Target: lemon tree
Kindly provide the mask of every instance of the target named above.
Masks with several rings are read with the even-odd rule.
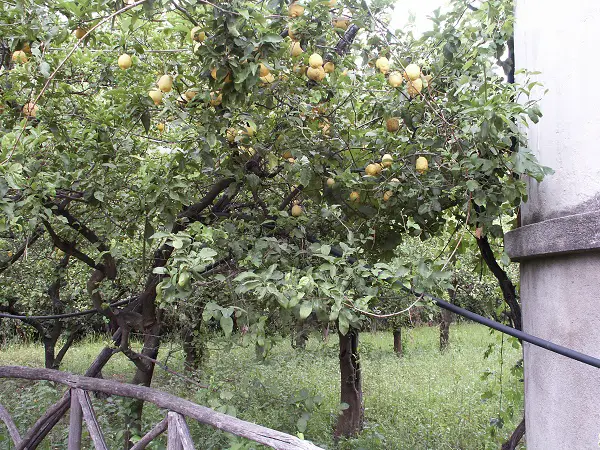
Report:
[[[266,356],[270,347],[269,320],[285,324],[310,320],[337,327],[340,341],[341,407],[336,435],[353,435],[361,429],[363,408],[357,332],[382,288],[446,289],[445,271],[414,265],[394,252],[404,235],[420,236],[424,241],[442,231],[449,221],[499,237],[503,231],[497,219],[517,207],[526,195],[524,175],[541,179],[546,172],[528,151],[519,128],[541,116],[529,84],[507,84],[497,68],[513,29],[511,1],[484,1],[477,11],[456,0],[448,12],[433,14],[433,30],[418,38],[410,31],[387,28],[393,1],[324,0],[196,2],[150,0],[133,2],[16,0],[0,6],[2,50],[0,81],[0,230],[25,240],[37,229],[45,235],[46,254],[56,247],[72,259],[71,265],[87,274],[78,291],[116,328],[123,330],[120,348],[135,363],[134,383],[150,385],[154,365],[131,350],[127,339],[131,331],[143,334],[142,355],[155,358],[169,320],[185,324],[216,321],[224,334]],[[131,414],[128,438],[138,433],[142,407],[139,402]],[[134,299],[125,307],[110,306],[110,300],[129,296]],[[6,257],[10,264],[19,265],[19,258]]]

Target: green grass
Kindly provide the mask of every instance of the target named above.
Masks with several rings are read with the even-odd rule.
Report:
[[[318,394],[324,397],[321,406],[312,412],[305,434],[306,438],[325,448],[356,449],[466,449],[497,448],[502,436],[508,435],[520,419],[521,395],[510,397],[516,382],[509,370],[520,357],[519,351],[504,341],[502,376],[502,409],[515,408],[515,417],[500,430],[497,438],[490,437],[490,419],[498,417],[500,405],[500,337],[477,325],[464,324],[451,327],[451,348],[441,355],[438,349],[438,329],[425,327],[405,331],[405,357],[399,358],[391,352],[392,338],[390,333],[362,333],[360,346],[365,406],[365,430],[359,438],[335,444],[331,438],[339,403],[339,375],[337,363],[337,339],[334,335],[326,345],[315,334],[305,350],[294,350],[287,339],[278,343],[267,360],[263,363],[254,360],[254,349],[237,347],[226,351],[226,342],[216,339],[210,342],[210,361],[196,375],[199,381],[210,384],[215,390],[201,389],[159,369],[155,371],[154,386],[208,406],[226,408],[241,418],[289,433],[296,433],[296,423],[303,411],[303,403],[294,399],[302,388],[313,396]],[[34,383],[12,380],[0,380],[0,400],[13,414],[22,432],[39,417],[44,407],[59,398],[63,388],[47,383]],[[119,438],[119,418],[128,403],[111,397],[107,400],[93,400],[110,447],[115,449]],[[0,350],[0,365],[43,366],[43,353],[39,345],[14,345]],[[105,344],[99,339],[91,339],[75,346],[67,354],[62,369],[81,374]],[[191,429],[201,449],[229,448],[232,441],[225,434],[194,424]],[[103,370],[104,377],[123,381],[130,380],[132,367],[121,355],[116,355]],[[159,359],[164,361],[168,356],[169,366],[183,372],[182,355],[176,343],[164,343]],[[46,448],[65,448],[65,423],[52,433]],[[151,407],[146,409],[148,427],[160,419],[161,412]],[[487,359],[482,356],[490,343],[498,343],[494,355]],[[0,426],[0,448],[7,448],[6,430]],[[481,394],[489,390],[496,394],[484,401]],[[483,372],[491,374],[483,380]],[[153,448],[161,448],[160,442]]]

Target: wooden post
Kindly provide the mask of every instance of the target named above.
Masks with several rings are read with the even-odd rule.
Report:
[[[84,419],[96,450],[109,450],[106,444],[101,430],[97,422],[97,420],[91,404],[91,401],[87,392],[80,389],[75,389],[75,392],[71,391],[78,397],[82,410]]]
[[[70,396],[71,394],[69,426],[68,445],[68,450],[81,450],[82,423],[83,415],[81,406],[79,402],[79,398],[74,389],[71,389]]]
[[[178,430],[176,418],[177,414],[173,412],[168,412],[168,435],[167,450],[182,450],[183,448]]]
[[[16,447],[21,440],[19,432],[15,424],[7,410],[0,404],[0,419],[4,422]]]
[[[192,438],[184,416],[178,413],[168,413],[170,414],[174,414],[174,418],[173,420],[176,426],[179,437],[180,443],[183,447],[184,450],[195,450]]]

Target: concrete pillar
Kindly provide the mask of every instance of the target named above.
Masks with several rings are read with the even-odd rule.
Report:
[[[525,332],[600,358],[600,91],[591,80],[600,70],[600,60],[597,56],[600,42],[600,0],[581,0],[572,4],[545,0],[516,0],[515,50],[517,67],[540,72],[539,78],[549,90],[540,104],[544,117],[528,130],[529,146],[543,164],[554,169],[555,173],[539,184],[533,180],[528,183],[529,198],[522,208],[522,227],[506,234],[505,250],[513,260],[521,262],[521,296]],[[526,438],[528,450],[598,449],[600,429],[600,370],[525,343],[525,382]]]

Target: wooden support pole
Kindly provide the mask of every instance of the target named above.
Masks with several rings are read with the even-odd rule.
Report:
[[[179,431],[177,426],[176,417],[177,414],[173,412],[168,412],[168,437],[167,450],[183,450],[183,446],[181,442]]]
[[[9,434],[16,447],[21,440],[19,432],[15,424],[7,410],[0,404],[0,418],[5,424],[8,429]]]
[[[195,450],[193,441],[188,427],[184,416],[180,414],[170,412],[169,415],[174,414],[174,418],[173,420],[176,425],[179,438],[184,450]]]
[[[156,425],[145,435],[137,442],[132,446],[130,450],[141,450],[145,449],[148,444],[166,430],[168,426],[168,419],[166,416],[163,420]]]
[[[108,449],[101,430],[97,422],[96,416],[93,410],[89,396],[86,391],[80,389],[72,390],[72,395],[75,394],[78,399],[82,409],[84,419],[96,450],[108,450]]]
[[[68,450],[81,450],[82,424],[83,415],[81,405],[80,405],[78,396],[71,390],[70,414],[69,423]]]

